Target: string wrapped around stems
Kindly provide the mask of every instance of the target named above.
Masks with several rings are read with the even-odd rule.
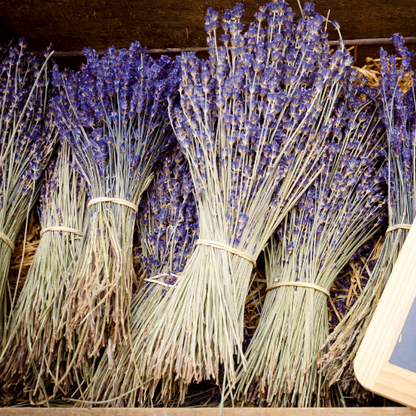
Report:
[[[241,21],[244,12],[240,3],[225,12],[222,25],[225,32],[218,43],[216,32],[219,25],[217,13],[210,8],[206,17],[210,61],[199,60],[193,53],[184,53],[181,58],[180,106],[171,105],[172,123],[181,146],[188,160],[196,192],[199,216],[199,238],[232,247],[256,259],[278,225],[314,178],[315,166],[322,153],[327,133],[321,126],[325,125],[344,83],[344,71],[352,61],[342,42],[331,56],[323,17],[315,13],[310,3],[303,11],[303,16],[297,23],[293,22],[294,14],[287,4],[281,1],[263,7],[245,33]],[[224,386],[233,387],[235,379],[235,354],[238,361],[244,361],[242,350],[244,305],[253,266],[252,262],[228,251],[205,245],[198,245],[175,286],[147,318],[148,335],[143,335],[137,358],[137,372],[143,380],[179,380],[183,385],[211,378],[218,384],[220,363],[224,366]]]
[[[407,225],[413,223],[416,214],[415,197],[415,170],[416,104],[414,86],[414,76],[410,63],[413,53],[409,52],[400,36],[394,35],[392,39],[401,60],[401,65],[397,69],[396,56],[388,56],[382,48],[380,54],[380,67],[381,79],[376,89],[370,90],[379,108],[386,131],[388,142],[386,157],[388,161],[384,174],[388,187],[388,231],[382,250],[362,294],[325,342],[322,350],[330,349],[320,360],[320,369],[327,374],[331,383],[341,381],[345,393],[365,399],[367,395],[354,377],[353,361],[370,322],[379,299],[408,233]],[[410,80],[411,90],[401,91],[400,84],[406,76]]]
[[[60,74],[56,68],[54,75],[60,94],[55,101],[60,135],[70,144],[75,156],[75,161],[72,165],[82,176],[86,184],[89,201],[89,225],[83,241],[82,254],[71,277],[65,301],[63,324],[70,335],[74,331],[79,338],[76,348],[78,357],[70,365],[81,365],[86,357],[98,356],[101,347],[110,346],[113,350],[128,337],[128,323],[134,275],[133,262],[133,233],[136,216],[136,209],[142,194],[150,183],[153,164],[173,139],[167,113],[167,101],[177,95],[177,69],[169,58],[163,57],[156,61],[149,57],[137,41],[127,50],[116,51],[114,47],[109,48],[100,60],[95,50],[85,49],[87,63],[78,73]]]
[[[39,60],[25,50],[27,45],[24,40],[20,39],[18,44],[9,47],[4,45],[0,47],[0,99],[1,105],[0,124],[0,230],[2,238],[0,238],[0,334],[3,334],[3,329],[7,316],[7,305],[13,305],[16,294],[8,291],[8,276],[10,259],[16,237],[36,200],[40,184],[39,180],[48,161],[55,142],[56,136],[52,122],[52,113],[48,101],[49,84],[48,67],[48,60],[50,56],[50,51],[45,51],[45,60]],[[2,348],[6,339],[2,335]]]
[[[143,287],[134,298],[132,302],[132,313],[130,318],[131,330],[131,342],[127,342],[114,356],[110,352],[103,356],[88,391],[88,396],[91,402],[106,401],[105,405],[130,406],[142,406],[146,404],[145,388],[141,384],[140,375],[136,372],[137,364],[137,354],[143,334],[151,329],[145,327],[146,318],[163,299],[170,296],[172,290],[193,250],[197,237],[198,221],[192,183],[187,162],[176,145],[164,160],[160,169],[156,170],[155,178],[145,194],[140,206],[138,217],[139,235],[141,243],[138,254],[146,276]],[[177,395],[178,387],[168,378],[155,395],[153,403],[166,402]],[[159,383],[147,387],[156,390]]]
[[[0,359],[0,378],[5,381],[5,386],[20,385],[24,395],[29,395],[32,403],[41,402],[47,404],[57,393],[68,394],[71,390],[70,381],[56,389],[54,383],[66,370],[67,363],[71,361],[73,352],[71,349],[77,341],[60,328],[63,304],[66,294],[66,275],[78,260],[82,234],[87,219],[86,210],[86,194],[85,185],[80,176],[69,164],[74,160],[68,144],[64,142],[57,153],[56,158],[49,166],[46,175],[46,181],[41,189],[39,207],[40,221],[42,229],[40,242],[16,306],[11,312],[5,331],[6,344]],[[88,368],[84,367],[79,369],[74,369],[73,380],[83,380],[87,378]]]

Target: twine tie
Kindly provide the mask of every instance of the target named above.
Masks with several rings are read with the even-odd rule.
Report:
[[[410,230],[411,228],[411,224],[397,224],[393,226],[389,226],[386,232],[386,236],[389,232],[391,232],[398,229],[403,229]]]
[[[256,261],[254,257],[240,250],[234,248],[228,245],[218,242],[207,240],[200,240],[200,239],[196,241],[195,245],[203,245],[212,247],[227,251],[240,257],[252,263],[253,264],[253,268],[256,268]]]
[[[45,233],[55,231],[72,233],[82,237],[84,233],[76,229],[63,226],[50,226],[52,227],[48,227],[42,230],[40,234],[40,237],[42,237]]]
[[[165,287],[170,288],[174,286],[173,284],[170,284],[156,280],[167,275],[172,276],[176,278],[179,278],[179,276],[175,274],[171,273],[169,274],[165,273],[163,274],[155,275],[155,276],[148,278],[142,280],[146,282],[158,284]]]
[[[11,251],[14,251],[15,247],[15,246],[12,240],[4,233],[0,231],[0,239],[2,240],[10,247]]]
[[[89,209],[92,205],[104,202],[112,202],[121,205],[123,205],[130,208],[136,212],[138,211],[138,206],[131,202],[124,199],[119,198],[99,197],[100,198],[95,198],[89,201],[88,206],[87,204],[87,209]]]
[[[277,289],[275,288],[286,286],[293,286],[306,288],[313,289],[320,292],[324,294],[328,297],[330,297],[330,292],[326,289],[318,285],[312,283],[302,282],[283,282],[279,283],[276,283],[266,289],[266,292],[270,290]]]

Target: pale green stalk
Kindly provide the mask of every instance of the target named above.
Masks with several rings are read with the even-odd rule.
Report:
[[[62,307],[66,294],[65,282],[67,273],[77,260],[82,237],[69,232],[50,231],[43,234],[16,306],[11,312],[5,330],[5,346],[0,358],[1,379],[5,381],[4,388],[17,384],[22,386],[23,394],[28,394],[32,403],[46,399],[46,403],[58,394],[68,394],[72,387],[69,381],[57,390],[53,385],[66,369],[66,362],[71,360],[73,352],[67,347],[74,342],[73,337],[67,335],[59,326],[62,316]],[[50,195],[41,195],[41,221],[42,229],[57,226],[63,226],[84,232],[86,221],[86,193],[84,183],[68,163],[72,158],[68,143],[62,143],[55,167],[43,189]],[[78,370],[82,374],[80,379],[87,379],[88,367],[73,370],[75,374]]]

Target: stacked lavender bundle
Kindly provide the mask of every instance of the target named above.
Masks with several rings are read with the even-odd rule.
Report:
[[[90,400],[106,401],[106,404],[121,406],[132,406],[143,405],[146,399],[144,393],[146,389],[155,389],[158,385],[143,386],[140,376],[135,370],[138,365],[137,352],[141,345],[143,334],[147,334],[153,329],[146,324],[147,318],[162,300],[171,296],[171,288],[180,276],[193,249],[197,236],[198,223],[197,218],[196,205],[193,195],[193,186],[187,163],[179,149],[175,148],[164,160],[161,169],[156,172],[156,176],[141,202],[138,217],[141,246],[138,254],[146,275],[144,286],[132,301],[131,332],[131,341],[117,352],[114,359],[110,351],[104,356],[99,366],[89,389]],[[172,397],[176,391],[170,379],[159,392],[161,400],[165,401]],[[114,369],[108,371],[109,367]]]
[[[286,218],[266,250],[266,273],[268,288],[259,323],[246,354],[247,362],[245,367],[241,366],[238,378],[238,392],[242,393],[243,398],[271,406],[329,406],[336,395],[330,396],[328,385],[322,376],[318,375],[316,360],[320,347],[328,335],[328,316],[327,301],[332,283],[360,246],[371,238],[385,219],[385,196],[382,191],[384,182],[380,170],[383,160],[385,143],[382,124],[375,107],[359,88],[352,89],[357,75],[352,71],[347,91],[341,102],[337,103],[335,113],[324,128],[330,130],[330,137],[318,167],[321,173]]]
[[[396,34],[392,39],[401,60],[401,67],[397,68],[396,56],[388,56],[382,48],[380,53],[381,63],[381,81],[373,95],[380,111],[388,139],[387,154],[388,163],[384,170],[384,174],[388,187],[388,228],[385,242],[380,255],[363,292],[351,309],[327,340],[323,348],[330,344],[329,351],[321,361],[321,370],[329,373],[331,383],[342,381],[345,392],[361,395],[361,389],[354,376],[353,361],[387,280],[390,274],[416,214],[415,197],[415,178],[416,163],[415,159],[416,133],[416,111],[415,92],[413,86],[406,94],[401,91],[399,84],[408,75],[414,84],[414,76],[410,63],[412,55],[404,45],[403,39]]]
[[[68,141],[74,153],[75,162],[71,166],[82,175],[87,187],[88,198],[89,226],[83,241],[82,254],[71,277],[63,311],[67,334],[75,333],[79,336],[73,360],[63,378],[67,375],[73,365],[80,365],[87,356],[94,357],[104,345],[111,351],[128,336],[128,324],[134,274],[133,263],[133,233],[140,197],[151,181],[151,172],[156,159],[166,147],[172,136],[167,114],[167,101],[177,94],[177,74],[174,66],[169,58],[163,57],[157,62],[150,58],[136,41],[128,50],[117,51],[111,46],[100,60],[95,51],[86,50],[87,63],[78,73],[64,74],[55,71],[55,82],[61,93],[55,102],[60,135]]]
[[[403,63],[398,71],[395,60],[382,52],[382,80],[377,92],[360,88],[342,39],[334,52],[329,50],[327,25],[339,26],[315,12],[313,3],[306,3],[298,22],[287,2],[277,0],[260,8],[255,21],[244,31],[242,4],[226,11],[222,20],[223,35],[218,39],[219,15],[210,8],[205,20],[210,59],[202,60],[186,52],[175,63],[165,57],[153,61],[136,42],[127,50],[109,49],[100,60],[96,52],[86,49],[87,64],[78,73],[53,71],[55,122],[63,143],[57,160],[52,165],[41,197],[43,237],[17,306],[14,294],[10,294],[11,311],[7,321],[5,296],[8,266],[16,235],[39,191],[39,179],[51,153],[55,136],[51,110],[47,105],[48,81],[46,66],[24,52],[24,44],[7,49],[8,57],[0,62],[0,93],[2,97],[0,167],[0,330],[3,336],[0,354],[0,377],[6,387],[23,383],[32,403],[43,404],[76,386],[82,400],[102,405],[133,406],[184,400],[190,383],[209,379],[222,387],[223,398],[235,393],[246,402],[272,406],[334,405],[328,387],[340,379],[352,379],[352,359],[416,213],[414,189],[416,119],[414,89],[405,94],[397,87],[402,77],[411,75],[410,54],[399,37],[393,38]],[[358,249],[374,235],[385,218],[384,180],[388,185],[389,228],[384,248],[361,297],[329,339],[326,299],[333,281]],[[267,290],[259,324],[247,352],[243,354],[244,306],[253,270],[265,245]],[[141,245],[138,254],[145,277],[143,287],[138,286],[133,266],[133,234],[137,220]],[[387,129],[388,154],[383,150],[385,125]],[[381,118],[369,96],[378,102]],[[172,147],[174,134],[179,144]]]
[[[48,161],[55,142],[56,135],[51,120],[52,116],[51,109],[48,105],[48,95],[49,83],[47,65],[47,60],[39,60],[25,51],[26,47],[26,42],[22,38],[17,45],[1,48],[0,74],[0,98],[1,102],[0,125],[0,334],[2,334],[6,318],[7,303],[6,299],[8,274],[11,253],[14,248],[15,239],[36,199],[39,188],[39,179]],[[15,300],[15,294],[10,294],[10,301],[12,305]],[[2,335],[2,348],[7,339]]]
[[[42,229],[40,242],[15,309],[11,311],[5,332],[7,342],[0,359],[1,379],[5,381],[4,388],[15,384],[23,387],[23,393],[29,392],[31,401],[36,403],[39,396],[48,403],[58,391],[50,388],[51,384],[62,376],[71,360],[71,352],[67,350],[67,343],[71,341],[71,335],[64,337],[63,331],[59,328],[62,315],[62,307],[66,295],[65,284],[66,274],[78,258],[78,252],[86,218],[86,198],[85,185],[80,176],[69,164],[74,160],[67,142],[63,142],[57,154],[57,158],[50,164],[46,173],[46,181],[41,189],[39,208]],[[60,387],[62,393],[67,394],[71,391],[69,383]],[[87,378],[83,374],[80,378],[74,377],[75,381]],[[85,370],[80,368],[81,373]]]
[[[344,72],[352,61],[342,42],[334,54],[330,53],[323,17],[314,12],[312,4],[306,3],[301,20],[293,22],[294,14],[286,2],[281,1],[263,6],[245,33],[242,22],[243,11],[241,3],[225,12],[222,25],[225,33],[221,38],[222,47],[217,40],[218,14],[209,9],[206,21],[210,57],[208,61],[201,61],[193,54],[182,54],[181,63],[180,106],[172,105],[172,123],[181,146],[188,160],[197,196],[199,216],[199,238],[196,249],[168,297],[163,298],[147,319],[148,332],[143,333],[137,354],[137,379],[150,380],[154,386],[158,380],[178,380],[183,385],[211,377],[218,384],[220,363],[224,365],[224,386],[233,387],[235,379],[234,354],[244,361],[242,352],[244,303],[252,270],[258,256],[274,231],[317,172],[315,165],[324,150],[326,133],[319,128],[328,121],[344,82]]]

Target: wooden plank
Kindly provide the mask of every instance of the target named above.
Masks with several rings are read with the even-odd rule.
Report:
[[[416,373],[406,366],[402,368],[392,364],[390,359],[401,334],[408,315],[416,296],[416,220],[415,220],[406,239],[378,305],[356,357],[354,364],[355,373],[362,386],[374,392],[406,405],[416,407]],[[414,358],[412,353],[415,341],[412,336],[411,349],[405,353],[410,354],[409,362],[413,363]],[[411,323],[411,329],[410,333],[414,333],[415,324]]]
[[[16,40],[22,35],[29,41],[30,50],[43,50],[51,41],[56,51],[82,50],[86,45],[101,50],[113,44],[118,48],[127,47],[136,39],[149,48],[171,48],[206,47],[206,34],[204,28],[204,17],[207,7],[211,6],[222,15],[225,8],[232,8],[238,0],[160,0],[156,1],[140,0],[73,0],[69,1],[55,0],[0,0],[0,8],[6,34],[2,35],[0,29],[0,40],[6,40],[10,38],[7,34],[11,32]],[[330,18],[340,22],[343,39],[376,38],[392,37],[393,33],[399,32],[404,36],[415,36],[416,2],[412,0],[318,0],[316,10],[325,16],[330,8]],[[245,0],[244,5],[246,12],[245,23],[251,20],[261,4],[267,4],[266,0]],[[298,0],[288,0],[291,7],[299,15]],[[337,35],[335,30],[329,29],[331,39],[335,39]],[[379,48],[374,48],[373,56],[377,56]]]
[[[219,408],[124,408],[126,409],[106,408],[83,409],[75,408],[45,409],[28,408],[4,408],[0,410],[0,416],[106,416],[219,416]],[[294,409],[278,408],[225,408],[222,416],[416,416],[416,410],[404,407],[380,407],[374,408],[368,407],[354,408],[298,408]]]

